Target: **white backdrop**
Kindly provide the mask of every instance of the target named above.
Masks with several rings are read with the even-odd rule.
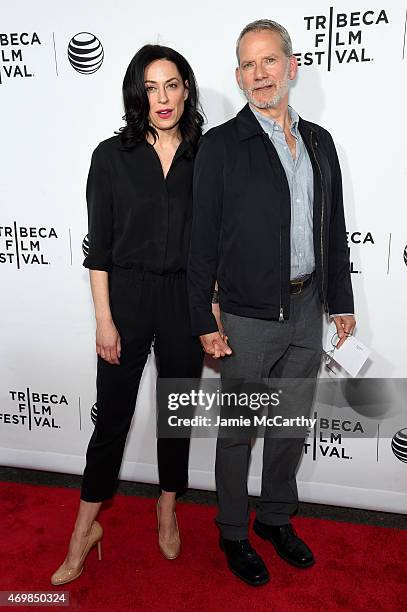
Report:
[[[298,477],[301,500],[405,512],[407,501],[407,466],[405,454],[392,451],[391,440],[396,433],[403,444],[407,418],[394,415],[405,407],[406,397],[391,380],[407,376],[405,323],[407,265],[406,160],[406,6],[402,1],[371,2],[343,0],[330,8],[327,3],[314,0],[275,4],[259,0],[254,10],[242,0],[220,2],[209,0],[201,6],[182,0],[170,5],[162,0],[152,5],[130,0],[68,0],[17,0],[2,7],[0,42],[0,74],[1,126],[0,237],[1,303],[0,460],[2,464],[81,474],[87,443],[92,431],[91,409],[95,401],[94,319],[87,271],[82,267],[82,242],[87,231],[85,185],[92,149],[122,124],[121,86],[125,69],[138,48],[149,41],[173,46],[187,57],[195,71],[209,128],[232,117],[245,103],[234,81],[234,42],[243,25],[262,16],[282,22],[290,32],[301,66],[291,93],[291,103],[303,117],[326,126],[334,136],[341,162],[359,338],[372,349],[371,359],[361,376],[388,379],[384,387],[393,407],[379,423],[378,412],[362,413],[350,408],[348,398],[334,408],[318,405],[319,422],[317,431],[311,434]],[[122,478],[157,483],[154,411],[155,366],[150,356],[142,383],[121,474]],[[192,440],[190,486],[213,490],[214,440]],[[99,46],[99,68],[93,73],[78,72],[70,63],[67,50],[73,36],[86,32],[77,38]],[[255,446],[250,473],[250,491],[256,495],[260,488],[261,440]],[[340,435],[348,421],[361,424],[364,434],[350,440]],[[207,376],[216,376],[210,365],[204,370]],[[377,428],[376,438],[366,432]]]

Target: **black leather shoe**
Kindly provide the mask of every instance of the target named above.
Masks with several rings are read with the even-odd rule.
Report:
[[[271,542],[275,548],[280,557],[289,563],[300,568],[307,568],[312,566],[315,562],[313,554],[309,547],[297,536],[291,524],[276,526],[269,525],[262,523],[256,519],[253,525],[255,533],[262,538]]]
[[[234,541],[220,537],[220,547],[224,552],[230,569],[235,575],[248,584],[252,586],[258,586],[266,584],[270,579],[268,571],[262,559],[251,546],[248,539]]]

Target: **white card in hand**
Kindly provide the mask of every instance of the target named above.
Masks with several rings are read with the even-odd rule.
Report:
[[[338,349],[335,348],[339,340],[337,333],[335,322],[332,322],[328,329],[328,332],[325,340],[324,349],[328,356],[348,372],[352,377],[356,376],[366,361],[370,353],[370,349],[369,349],[353,336],[348,336],[343,345]]]

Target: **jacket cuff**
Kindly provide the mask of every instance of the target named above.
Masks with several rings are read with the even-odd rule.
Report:
[[[191,311],[191,328],[193,336],[199,336],[219,331],[217,323],[215,318],[211,311],[203,310],[196,311]]]

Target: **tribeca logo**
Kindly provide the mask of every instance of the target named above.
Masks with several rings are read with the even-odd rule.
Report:
[[[393,438],[391,444],[392,451],[396,458],[405,463],[407,463],[407,428],[404,428],[396,433]]]
[[[377,10],[358,11],[347,13],[335,13],[333,7],[330,7],[328,15],[304,16],[307,31],[314,35],[313,46],[312,50],[299,53],[295,53],[300,66],[309,66],[314,64],[327,67],[328,72],[332,69],[333,64],[344,64],[369,62],[374,59],[369,56],[366,48],[363,44],[364,34],[364,29],[389,23],[385,9]]]
[[[58,429],[62,427],[55,422],[54,412],[61,406],[68,407],[68,402],[64,394],[32,392],[28,387],[23,391],[11,390],[9,392],[12,404],[16,408],[14,412],[8,412],[0,413],[0,420],[3,424],[18,425],[26,427],[30,430],[37,428],[43,428]]]
[[[0,59],[1,63],[0,70],[0,84],[2,84],[4,79],[23,78],[30,78],[34,76],[30,69],[25,62],[24,57],[26,48],[35,45],[42,45],[37,32],[30,33],[24,32],[22,33],[0,33]]]
[[[355,231],[353,232],[346,232],[348,246],[348,250],[350,259],[351,259],[351,246],[356,245],[362,245],[369,244],[374,245],[375,243],[371,232],[363,233],[359,231]],[[354,261],[350,260],[350,273],[355,274],[359,274],[362,272],[356,268]]]
[[[7,226],[0,226],[0,263],[4,263],[15,264],[19,270],[26,265],[48,265],[50,262],[46,260],[45,256],[42,251],[43,244],[46,240],[57,239],[58,235],[53,227],[35,227],[19,226],[14,220],[13,225]]]
[[[68,58],[71,65],[78,73],[85,74],[93,74],[101,67],[104,57],[104,52],[103,47],[99,39],[94,34],[87,32],[82,32],[75,35],[70,41],[68,45]]]
[[[313,418],[317,420],[313,430],[313,440],[304,443],[304,455],[312,455],[312,460],[316,461],[318,456],[329,457],[346,460],[352,459],[352,457],[347,455],[343,442],[344,436],[351,434],[364,434],[365,432],[360,421],[345,420],[337,418],[332,418],[318,417],[318,413],[314,412]]]

